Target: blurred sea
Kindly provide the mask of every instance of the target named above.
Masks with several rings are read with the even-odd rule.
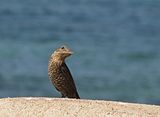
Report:
[[[47,70],[48,60],[52,52],[58,47],[65,44],[69,46],[74,51],[74,55],[67,59],[67,64],[71,71],[77,86],[81,98],[90,99],[94,99],[115,100],[122,101],[143,103],[160,104],[160,0],[86,0],[81,0],[77,1],[73,0],[0,0],[0,97],[31,96],[41,96],[60,97],[60,95],[51,84],[48,78]]]

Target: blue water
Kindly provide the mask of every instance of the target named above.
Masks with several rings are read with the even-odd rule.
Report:
[[[0,2],[0,97],[34,96],[41,96],[60,97],[60,95],[51,84],[48,78],[47,69],[48,61],[49,57],[54,50],[61,45],[67,44],[74,52],[74,55],[67,59],[67,64],[71,71],[77,86],[78,91],[81,97],[87,99],[98,99],[145,103],[160,104],[160,23],[160,1],[158,0],[150,1],[152,0],[120,0],[81,0],[79,1],[71,0],[2,0]]]

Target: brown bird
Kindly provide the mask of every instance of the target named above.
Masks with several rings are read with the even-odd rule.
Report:
[[[61,47],[56,49],[53,54],[52,54],[50,59],[49,61],[48,70],[48,74],[50,79],[52,83],[59,92],[61,93],[62,97],[75,98],[80,99],[80,98],[77,91],[74,81],[70,72],[65,62],[65,59],[74,53],[68,48],[69,47],[63,46]]]

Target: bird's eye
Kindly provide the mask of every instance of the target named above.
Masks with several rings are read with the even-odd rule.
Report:
[[[63,47],[60,48],[63,49],[64,49],[64,45]]]

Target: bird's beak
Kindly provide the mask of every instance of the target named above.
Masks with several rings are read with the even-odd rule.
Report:
[[[68,52],[68,55],[66,56],[69,56],[73,54],[73,52],[72,51]]]
[[[74,52],[70,49],[68,49],[68,54],[72,55],[73,53]]]
[[[70,53],[71,55],[75,53],[71,51]]]

